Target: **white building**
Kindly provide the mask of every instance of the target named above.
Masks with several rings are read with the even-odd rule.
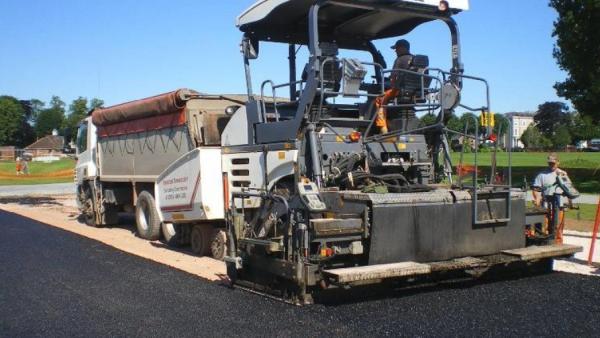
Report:
[[[520,139],[524,132],[530,125],[534,124],[534,117],[535,113],[529,112],[514,112],[510,113],[506,113],[505,115],[513,127],[513,134],[512,141],[513,147],[520,148],[524,148],[524,144],[522,143]],[[505,137],[508,138],[508,135]]]

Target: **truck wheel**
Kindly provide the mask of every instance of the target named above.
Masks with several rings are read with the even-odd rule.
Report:
[[[104,212],[102,216],[102,224],[105,225],[114,225],[118,224],[119,220],[118,209],[117,207],[113,205],[107,206],[105,204],[104,208],[105,208]]]
[[[152,195],[148,191],[144,191],[139,194],[136,205],[136,222],[138,234],[140,237],[148,240],[156,240],[160,238],[161,224],[155,205],[155,201]]]
[[[190,239],[192,251],[197,255],[201,256],[205,256],[211,254],[211,247],[212,231],[213,229],[211,225],[194,225],[192,229]]]
[[[98,227],[99,225],[96,223],[95,214],[94,202],[92,197],[91,194],[87,193],[83,204],[82,213],[85,223],[90,226]]]
[[[175,247],[179,247],[183,245],[183,226],[180,224],[168,223],[166,222],[162,224],[161,228],[164,240],[167,245]]]
[[[225,231],[221,229],[214,229],[213,232],[210,246],[212,258],[223,261],[227,251],[227,237]]]

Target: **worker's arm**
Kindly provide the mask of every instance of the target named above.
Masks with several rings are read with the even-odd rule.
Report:
[[[540,207],[541,205],[541,194],[537,187],[532,187],[532,190],[533,202],[535,206]]]
[[[542,180],[542,175],[538,174],[540,175],[537,175],[531,187],[532,190],[533,202],[535,206],[540,207],[542,203],[542,185],[543,187]]]

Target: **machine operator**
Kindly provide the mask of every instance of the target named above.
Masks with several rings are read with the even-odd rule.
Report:
[[[375,103],[377,111],[377,116],[375,121],[376,125],[379,129],[381,134],[388,133],[388,121],[385,107],[389,102],[400,94],[400,89],[402,82],[403,73],[399,71],[393,71],[390,78],[391,84],[391,89],[386,90],[384,94],[376,99]],[[409,69],[412,62],[413,56],[410,52],[410,43],[406,40],[402,39],[397,41],[391,48],[395,50],[397,57],[392,68],[395,70],[402,69]]]

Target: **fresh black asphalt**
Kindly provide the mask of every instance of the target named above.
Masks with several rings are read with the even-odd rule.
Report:
[[[180,271],[121,252],[103,244],[0,210],[0,337],[41,336],[283,336],[576,336],[600,336],[600,279],[560,273],[487,283],[447,284],[440,286],[389,292],[383,295],[355,293],[350,297],[330,299],[320,304],[301,307],[292,306],[241,290],[233,290],[219,284],[204,281]]]

